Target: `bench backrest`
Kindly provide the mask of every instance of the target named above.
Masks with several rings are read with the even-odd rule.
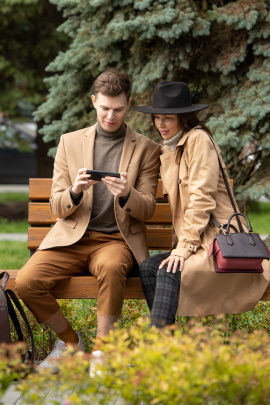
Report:
[[[49,202],[51,191],[52,180],[47,178],[31,178],[29,182],[29,212],[28,219],[30,227],[28,229],[28,247],[31,251],[35,251],[38,247],[43,239],[49,231],[51,227],[55,222],[56,218],[51,210]],[[150,250],[166,250],[170,249],[172,236],[171,227],[172,218],[168,202],[162,195],[162,180],[159,180],[157,195],[157,202],[155,211],[153,217],[146,222],[147,230],[147,235],[148,245]]]
[[[31,251],[35,251],[38,247],[43,239],[49,231],[52,225],[55,223],[56,219],[50,208],[49,200],[51,192],[52,179],[46,178],[31,178],[29,182],[29,215],[28,217],[30,226],[28,229],[28,247]],[[151,219],[146,221],[148,246],[150,250],[168,250],[171,248],[172,234],[171,228],[172,224],[172,218],[168,202],[164,197],[162,193],[162,180],[159,179],[157,193],[157,202],[154,214]],[[230,180],[231,188],[234,181]]]

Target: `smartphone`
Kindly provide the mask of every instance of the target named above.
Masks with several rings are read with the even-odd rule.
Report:
[[[115,177],[120,178],[120,173],[114,172],[110,172],[94,170],[88,170],[87,169],[86,174],[90,174],[92,176],[88,179],[92,180],[99,181],[103,178],[106,177]]]

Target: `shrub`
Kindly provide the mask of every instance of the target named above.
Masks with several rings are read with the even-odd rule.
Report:
[[[96,332],[96,309],[97,301],[93,299],[89,299],[71,300],[65,299],[59,301],[61,309],[70,322],[74,329],[82,332],[83,339],[85,343],[87,352],[91,352]],[[237,330],[243,330],[249,333],[256,330],[263,329],[270,332],[270,301],[259,302],[253,311],[234,315],[227,315],[223,318],[223,322],[228,337]],[[35,337],[36,349],[36,353],[35,360],[39,361],[44,359],[51,351],[57,337],[55,333],[50,330],[50,328],[43,325],[39,325],[29,310],[24,306],[28,318]],[[139,317],[148,314],[148,310],[145,300],[125,300],[121,316],[117,325],[117,329],[127,328],[136,323]],[[176,322],[178,327],[183,328],[194,319],[191,317],[178,317]],[[208,316],[203,319],[203,325],[208,326],[215,325],[218,319],[214,316]],[[22,323],[23,332],[27,342],[28,347],[30,347],[30,340],[26,329]],[[13,329],[14,342],[17,340],[16,333]]]
[[[88,353],[92,350],[96,334],[96,313],[97,299],[63,299],[58,301],[62,311],[67,318],[74,329],[81,332]],[[35,359],[37,361],[43,360],[51,351],[57,338],[56,334],[48,327],[44,325],[39,325],[32,314],[23,303],[22,303],[33,332],[35,339],[36,348]],[[118,329],[131,326],[141,315],[148,312],[147,306],[144,300],[125,300],[123,307],[122,313],[117,325]],[[22,321],[22,330],[28,346],[30,349],[31,343],[27,329]],[[14,343],[17,339],[17,334],[12,324],[11,326],[13,339]],[[21,316],[18,314],[19,320]]]
[[[1,343],[0,346],[0,405],[1,403],[1,398],[9,386],[13,381],[24,377],[28,374],[30,370],[30,366],[22,363],[22,356],[25,351],[25,345],[22,343],[13,344],[9,344]]]
[[[36,404],[41,398],[43,388],[58,383],[54,405],[89,404],[90,400],[97,404],[109,404],[112,399],[120,396],[129,405],[166,405],[267,405],[270,400],[269,381],[270,361],[269,335],[264,331],[255,331],[249,334],[238,330],[228,339],[224,318],[216,318],[216,325],[209,326],[197,321],[190,322],[181,328],[172,327],[159,330],[148,327],[148,323],[140,319],[138,325],[112,332],[108,337],[103,347],[105,353],[104,364],[99,366],[101,372],[96,374],[90,380],[89,373],[89,358],[81,353],[74,356],[67,355],[61,362],[59,374],[53,376],[46,372],[28,377],[20,387],[24,404]]]

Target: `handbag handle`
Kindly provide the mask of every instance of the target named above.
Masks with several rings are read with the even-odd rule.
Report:
[[[235,214],[239,214],[237,210],[236,205],[230,186],[226,175],[221,162],[220,157],[216,149],[213,138],[212,137],[208,132],[204,130],[204,132],[208,135],[210,139],[213,144],[215,150],[217,154],[219,164],[222,175],[230,200],[231,203]],[[242,232],[243,234],[244,230],[242,224],[238,216],[236,216],[236,218],[240,232]],[[212,214],[211,215],[211,219],[214,218]]]
[[[230,232],[230,225],[231,227],[230,223],[232,219],[235,216],[239,216],[237,215],[244,217],[246,220],[247,225],[248,233],[253,233],[253,230],[249,220],[247,216],[241,213],[235,213],[233,214],[229,217],[227,225],[225,230],[225,234],[229,234]]]
[[[5,271],[4,270],[1,274],[0,272],[0,279],[2,279],[2,288],[5,289],[5,288],[10,276],[8,275],[10,274]]]

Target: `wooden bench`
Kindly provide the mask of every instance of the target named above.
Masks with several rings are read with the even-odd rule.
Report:
[[[29,210],[28,219],[30,227],[28,229],[28,247],[30,252],[34,252],[55,222],[56,218],[50,209],[49,200],[51,189],[52,180],[47,178],[32,178],[29,182]],[[150,250],[169,250],[171,246],[171,240],[172,236],[171,227],[172,218],[168,202],[162,195],[162,180],[159,180],[157,195],[157,202],[155,211],[153,217],[146,221],[148,246]],[[87,298],[97,298],[97,280],[92,276],[76,276],[58,284],[52,292],[55,297],[63,299],[68,298],[72,299]],[[125,295],[125,299],[144,299],[144,295],[142,289],[139,277],[132,277],[127,277]],[[18,270],[8,270],[10,277],[8,288],[15,289],[14,283]],[[266,300],[270,299],[270,286],[268,288],[261,300]]]

